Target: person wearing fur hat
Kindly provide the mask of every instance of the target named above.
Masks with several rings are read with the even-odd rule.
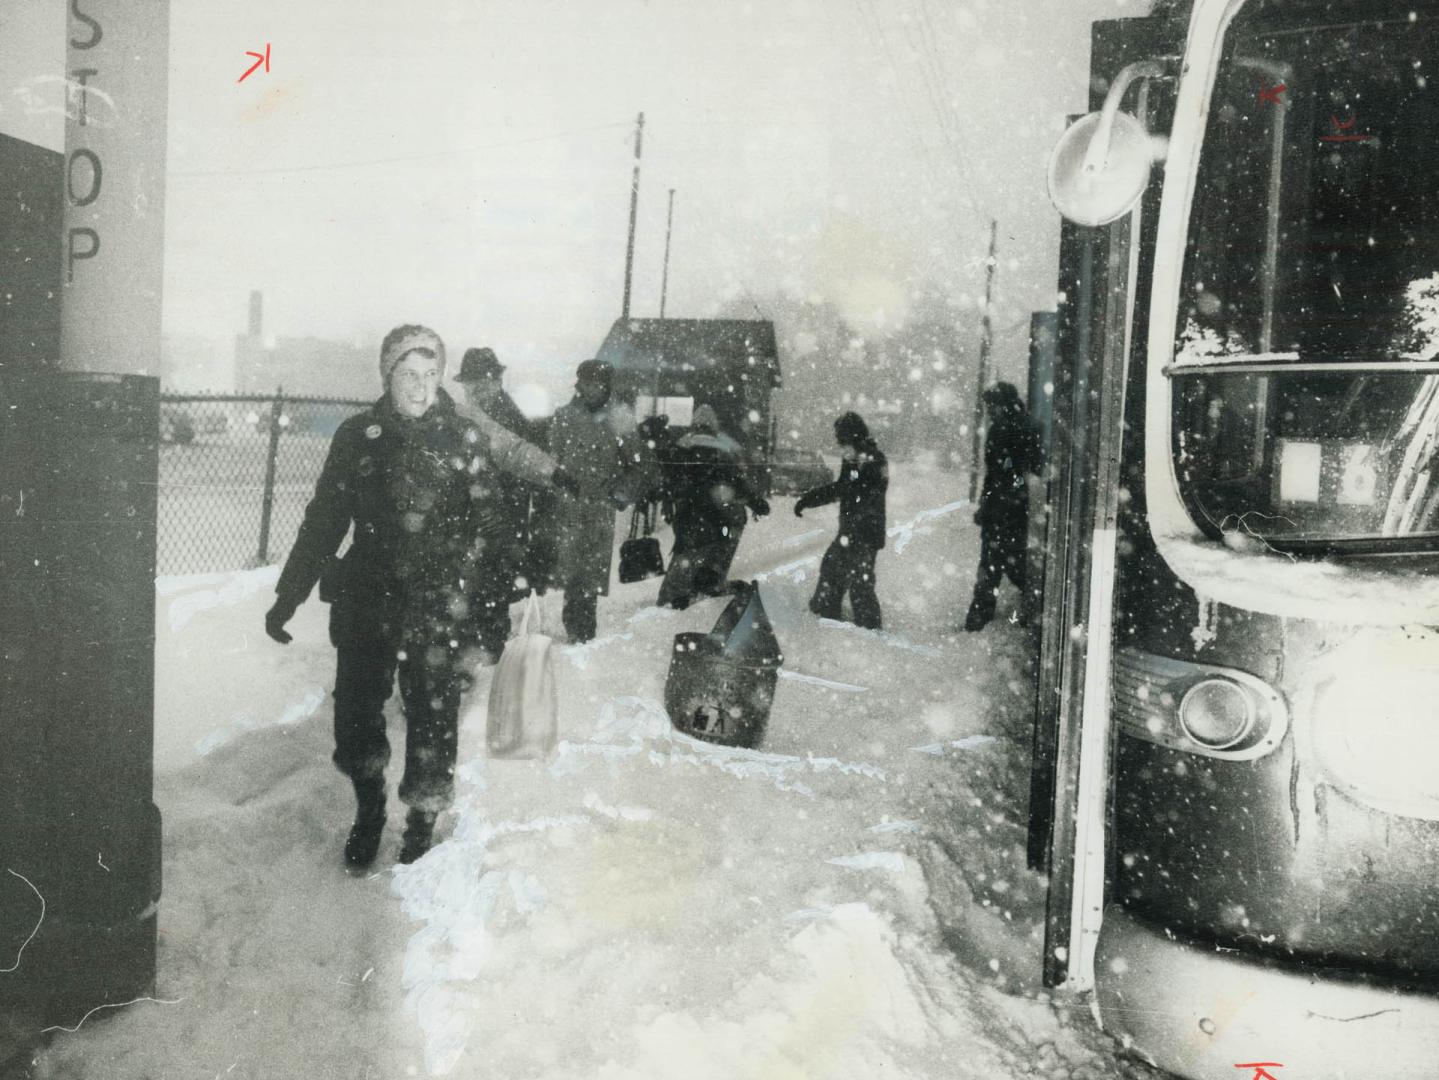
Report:
[[[689,431],[676,442],[670,463],[668,480],[673,506],[674,541],[670,564],[660,587],[657,605],[685,609],[696,594],[720,595],[747,520],[747,507],[758,519],[769,513],[769,503],[750,488],[743,473],[741,446],[720,430],[718,416],[713,407],[705,403],[695,409]]]
[[[839,532],[823,556],[817,586],[810,602],[810,610],[823,618],[842,619],[842,599],[849,594],[855,625],[871,629],[881,629],[882,615],[876,591],[875,561],[886,542],[886,497],[888,481],[887,459],[875,442],[862,418],[854,412],[843,413],[834,424],[835,438],[843,457],[837,481],[808,490],[795,501],[795,514],[802,517],[804,509],[839,502]]]
[[[446,361],[443,340],[426,326],[402,325],[389,332],[381,346],[379,370],[385,394],[368,409],[343,421],[333,438],[315,492],[276,586],[276,600],[265,616],[265,633],[283,645],[292,639],[284,627],[318,581],[322,600],[330,602],[329,636],[338,653],[334,700],[334,763],[353,783],[359,809],[343,851],[351,867],[369,866],[377,854],[385,817],[385,771],[391,752],[382,709],[398,676],[406,728],[405,761],[398,797],[409,807],[399,861],[412,862],[430,848],[436,816],[452,802],[459,705],[464,669],[461,627],[467,613],[467,586],[481,554],[478,528],[495,470],[526,470],[525,479],[548,480],[554,463],[533,468],[461,415],[441,385]],[[354,539],[342,560],[333,557],[351,529]]]
[[[591,358],[577,366],[575,399],[555,411],[549,434],[549,448],[558,463],[577,482],[577,490],[557,494],[552,522],[556,546],[555,580],[564,593],[562,620],[571,644],[592,640],[597,630],[598,597],[607,594],[612,565],[617,510],[631,503],[651,487],[655,466],[638,435],[632,414],[612,401],[613,369],[606,363]]]

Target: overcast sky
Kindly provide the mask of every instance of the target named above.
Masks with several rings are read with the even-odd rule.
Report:
[[[1084,108],[1090,20],[1145,11],[1143,0],[768,0],[752,3],[699,0],[435,0],[408,3],[349,0],[185,0],[172,6],[165,331],[227,339],[243,326],[248,289],[264,289],[269,333],[371,338],[400,320],[432,323],[454,348],[488,342],[512,365],[564,372],[593,351],[620,310],[634,115],[647,115],[632,314],[658,313],[667,188],[677,188],[668,314],[703,317],[732,296],[786,291],[835,301],[861,329],[904,320],[908,300],[922,283],[971,298],[981,293],[988,216],[1001,220],[998,297],[1010,322],[1052,303],[1057,221],[1044,193],[1043,164],[1065,114]],[[0,25],[0,56],[12,80],[63,66],[64,0],[4,0],[24,26]],[[59,117],[24,117],[13,92],[0,101],[0,129],[59,149]],[[268,42],[272,69],[235,82]],[[1022,332],[1003,345],[1007,367],[1023,355]]]

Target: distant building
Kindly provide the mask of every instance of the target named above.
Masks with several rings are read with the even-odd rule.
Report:
[[[231,394],[236,392],[235,356],[221,341],[194,334],[164,334],[161,341],[160,374],[162,393],[198,394],[202,393]]]
[[[368,400],[378,397],[380,392],[377,360],[374,349],[357,344],[313,337],[291,337],[267,338],[263,332],[262,294],[256,290],[250,296],[247,333],[236,336],[234,349],[236,393],[268,396],[281,387],[287,396],[339,398]]]

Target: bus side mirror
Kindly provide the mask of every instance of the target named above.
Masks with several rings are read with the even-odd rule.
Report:
[[[1141,123],[1131,115],[1116,111],[1106,118],[1106,112],[1091,112],[1066,129],[1051,154],[1048,169],[1048,189],[1052,203],[1066,219],[1085,226],[1104,226],[1129,212],[1141,198],[1148,184],[1152,162],[1151,138]]]
[[[1064,132],[1049,159],[1048,186],[1051,201],[1065,218],[1084,226],[1106,225],[1132,210],[1148,186],[1155,145],[1142,119],[1120,111],[1119,106],[1130,85],[1141,82],[1139,116],[1147,116],[1145,80],[1172,78],[1177,68],[1177,58],[1165,57],[1134,62],[1122,68],[1111,83],[1102,109],[1081,118]]]

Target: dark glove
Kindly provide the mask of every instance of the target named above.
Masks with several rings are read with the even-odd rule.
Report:
[[[556,467],[550,477],[550,483],[556,489],[572,495],[579,493],[579,484],[577,479],[570,473],[561,467]]]
[[[285,631],[284,626],[294,614],[296,610],[296,605],[282,599],[278,599],[265,615],[265,633],[273,640],[283,645],[288,644],[293,640],[292,634]]]
[[[803,515],[804,506],[802,502],[796,501],[794,508],[794,513],[796,517],[802,517]]]
[[[767,500],[760,498],[754,501],[751,505],[751,509],[756,519],[762,518],[768,515],[770,511],[770,506]]]
[[[973,520],[975,524],[979,525],[983,523],[983,515],[981,510],[976,510],[973,516]]]

